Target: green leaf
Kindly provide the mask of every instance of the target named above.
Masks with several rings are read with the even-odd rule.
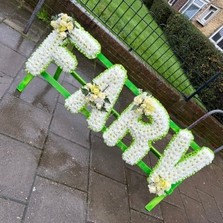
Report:
[[[111,103],[108,97],[107,96],[104,100],[105,102],[111,104]]]
[[[106,108],[104,107],[103,107],[99,110],[106,112],[107,112]]]
[[[139,106],[135,105],[132,107],[132,110],[136,110]]]
[[[81,88],[82,93],[86,96],[88,95],[89,91],[85,88]]]

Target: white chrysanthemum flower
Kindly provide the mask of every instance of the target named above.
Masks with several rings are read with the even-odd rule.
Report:
[[[71,31],[69,36],[70,40],[80,52],[84,54],[87,58],[92,59],[96,58],[97,56],[101,51],[101,46],[97,40],[91,35],[86,31],[81,26],[79,23],[75,22],[75,25],[73,30]]]
[[[44,71],[51,62],[51,61],[55,61],[55,63],[59,66],[66,72],[70,72],[75,69],[77,65],[77,61],[75,56],[64,47],[62,46],[63,42],[59,35],[56,31],[51,32],[48,36],[31,56],[26,63],[26,71],[31,74],[35,76],[39,75],[40,73]]]

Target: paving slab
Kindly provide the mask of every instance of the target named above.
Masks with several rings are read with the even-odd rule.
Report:
[[[0,7],[1,11],[0,12],[0,16],[4,19],[8,16],[13,14],[18,8],[18,3],[14,0],[7,1],[3,0],[0,0]]]
[[[37,44],[30,40],[29,40],[23,36],[17,31],[13,29],[4,23],[1,23],[0,26],[0,42],[5,45],[21,54],[22,55],[26,57],[28,57],[31,53],[36,45]]]
[[[16,203],[8,200],[0,199],[0,222],[3,223],[20,223],[23,215],[24,208],[25,206],[21,204]]]
[[[103,175],[105,175],[122,183],[125,183],[125,167],[124,162],[122,159],[122,153],[120,149],[116,147],[107,147],[102,138],[96,136],[96,135],[92,134],[91,137],[91,169]]]
[[[50,129],[54,133],[63,137],[69,140],[79,144],[87,148],[89,148],[89,135],[90,131],[88,127],[86,119],[83,115],[79,114],[73,114],[66,110],[64,106],[58,103],[55,112]]]
[[[88,212],[88,222],[107,223],[114,223],[116,222],[129,223],[130,219],[130,215],[129,211],[127,195],[127,190],[126,186],[113,180],[101,175],[91,171],[90,176],[89,201]]]
[[[216,203],[213,197],[203,192],[198,190],[199,195],[202,203],[208,220],[212,222],[218,223],[222,223],[223,221],[223,219],[219,209],[218,208]]]
[[[212,184],[208,178],[207,179],[206,172],[206,166],[205,168],[196,173],[191,177],[193,181],[196,186],[196,188],[212,196],[212,190],[210,190],[210,185]]]
[[[64,88],[65,88],[72,94],[78,90],[78,88],[71,84],[64,81],[63,82],[62,84]],[[58,102],[62,104],[64,107],[65,102],[65,98],[61,95],[60,94]],[[66,79],[66,76],[68,75],[65,75],[64,79]]]
[[[184,206],[182,201],[180,191],[179,193],[179,188],[176,188],[173,193],[169,196],[168,195],[165,199],[165,203],[166,202],[173,205],[178,207],[184,209]]]
[[[0,195],[3,196],[19,200],[26,202],[33,182],[40,155],[40,150],[33,148],[27,144],[21,143],[8,137],[0,135],[0,152],[1,150],[0,157]]]
[[[50,122],[51,117],[49,113],[44,112],[32,106],[13,96],[8,94],[3,99],[0,105],[0,126],[1,124],[0,133],[8,135],[19,140],[35,146],[41,149],[45,140]]]
[[[152,211],[148,212],[145,208],[145,207],[154,197],[149,191],[146,177],[139,174],[133,171],[129,170],[127,170],[127,176],[128,190],[130,205],[131,208],[138,211],[155,217],[161,219],[163,219],[160,207],[160,205],[157,205]]]
[[[215,158],[213,162],[215,164],[223,170],[223,152],[218,152],[220,153],[215,154]]]
[[[149,216],[133,210],[131,210],[131,223],[163,223],[163,221],[159,219]]]
[[[52,114],[56,106],[57,101],[59,96],[59,93],[49,84],[43,78],[39,77],[35,77],[29,84],[22,93],[18,92],[16,88],[21,81],[22,81],[26,74],[25,70],[23,68],[18,74],[16,78],[11,86],[9,90],[10,93],[24,101],[34,106],[35,107]]]
[[[211,185],[211,189],[210,187],[211,190],[217,205],[219,210],[223,213],[223,192],[222,187],[220,187],[216,185]]]
[[[19,72],[23,65],[26,59],[25,57],[18,53],[6,46],[1,43],[0,44],[0,49],[1,47],[0,56],[0,68],[1,72],[2,72],[12,77],[15,77],[18,72]]]
[[[77,145],[76,144],[62,138],[53,134],[50,134],[44,147],[44,152],[41,159],[40,165],[38,170],[38,174],[53,180],[67,185],[71,187],[77,188],[85,191],[87,190],[88,182],[88,174],[89,154],[89,150],[88,150]]]
[[[190,178],[185,179],[181,185],[179,187],[180,193],[185,194],[185,195],[190,197],[200,202],[200,198],[199,198],[195,184],[192,177],[188,177]]]
[[[13,80],[13,78],[9,76],[4,74],[1,72],[0,73],[0,100],[10,86]]]
[[[165,223],[189,223],[188,219],[185,213],[185,211],[179,208],[164,202],[161,202],[160,206],[161,206],[163,216],[164,220]]]
[[[61,185],[39,177],[37,177],[35,182],[24,222],[27,223],[60,223],[64,222],[69,223],[84,223],[86,216],[86,194],[77,190]]]
[[[14,12],[14,13],[9,16],[4,20],[4,23],[16,30],[22,33],[31,15],[31,11],[29,11],[25,8],[23,7],[21,7]],[[42,36],[46,34],[46,32],[50,32],[48,31],[48,27],[46,23],[44,23],[36,18],[35,19],[27,35],[26,36],[32,40],[32,41],[37,42],[42,38]]]
[[[201,203],[195,200],[184,195],[182,195],[182,197],[184,204],[187,216],[190,223],[208,223],[207,217],[205,213],[204,209]]]

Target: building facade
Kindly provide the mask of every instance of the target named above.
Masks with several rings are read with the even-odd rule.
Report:
[[[168,0],[168,2],[172,7],[186,16],[204,35],[208,37],[213,44],[220,50],[223,52],[223,0]]]

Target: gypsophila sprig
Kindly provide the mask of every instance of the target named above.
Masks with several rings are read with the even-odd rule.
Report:
[[[54,17],[53,18],[52,22],[51,20],[51,25],[56,31],[59,34],[60,38],[65,39],[71,33],[74,28],[74,19],[66,14],[65,13],[61,13]]]
[[[95,108],[101,111],[107,111],[106,107],[106,103],[111,103],[109,99],[105,93],[103,92],[107,89],[106,88],[102,90],[101,90],[97,84],[93,83],[88,83],[83,87],[81,89],[82,92],[85,96],[85,98],[88,104],[94,108]]]

